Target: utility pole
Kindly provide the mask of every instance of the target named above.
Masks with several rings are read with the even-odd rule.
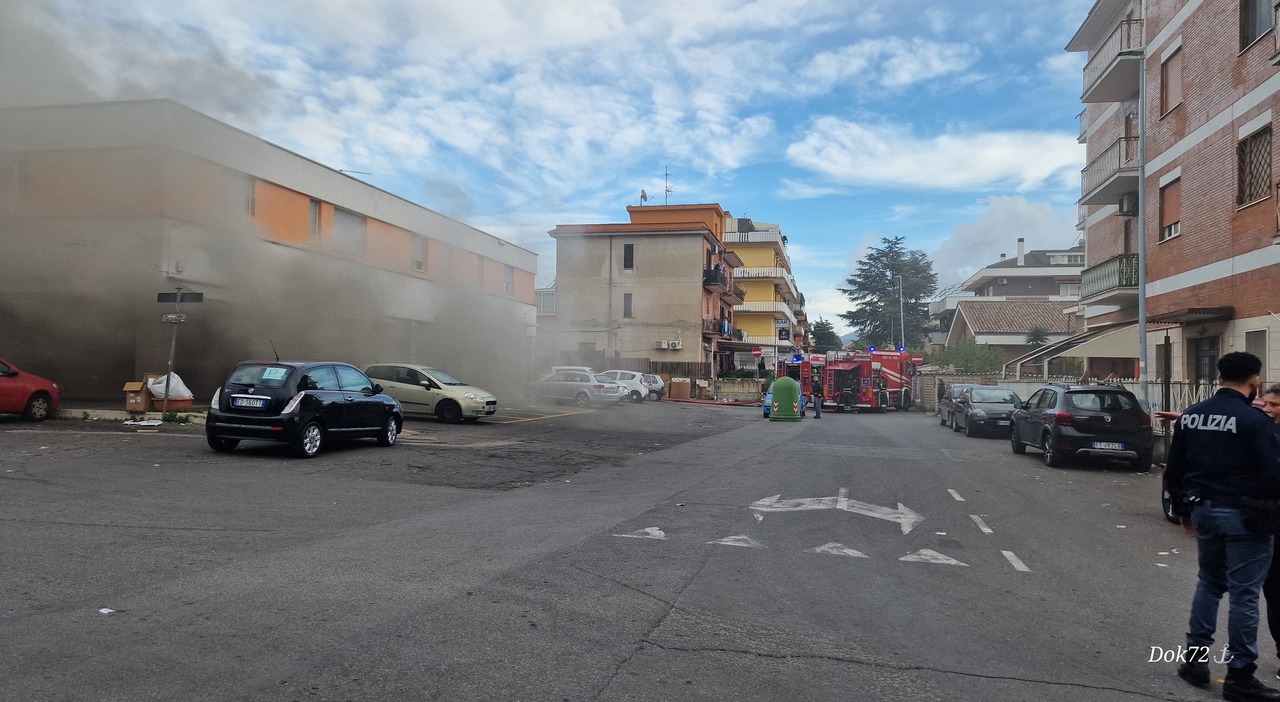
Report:
[[[905,317],[904,308],[903,279],[901,274],[898,274],[900,306],[900,321],[902,337],[902,344],[901,348],[905,351],[907,347],[905,332]]]

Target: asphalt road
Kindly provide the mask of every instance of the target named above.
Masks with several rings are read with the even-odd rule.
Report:
[[[302,461],[271,445],[215,455],[194,426],[140,434],[77,422],[0,425],[0,700],[1066,700],[1216,699],[1177,680],[1171,663],[1149,663],[1153,648],[1180,645],[1194,579],[1195,545],[1159,515],[1158,476],[1087,467],[1046,468],[1034,451],[1015,457],[1003,439],[965,439],[922,414],[841,415],[790,423],[761,421],[758,409],[643,403],[583,414],[564,407],[511,424],[411,422],[396,448],[357,443]],[[1275,649],[1263,632],[1261,650]]]

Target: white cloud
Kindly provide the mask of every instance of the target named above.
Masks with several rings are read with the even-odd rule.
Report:
[[[1054,209],[1049,203],[1030,201],[1020,196],[987,197],[977,203],[978,213],[974,220],[957,225],[950,236],[941,242],[930,255],[938,280],[939,288],[962,282],[973,273],[985,266],[999,261],[999,255],[1016,256],[1018,238],[1025,238],[1025,250],[1069,248],[1081,234],[1075,228],[1075,218]]]
[[[787,157],[794,164],[845,185],[869,185],[930,190],[968,190],[998,187],[1013,187],[1020,191],[1036,189],[1049,184],[1058,187],[1082,167],[1084,151],[1073,135],[1062,133],[1008,131],[999,132],[948,133],[930,137],[921,137],[902,127],[891,125],[869,125],[828,117],[817,118],[804,137],[787,149]]]
[[[829,91],[836,85],[848,82],[858,85],[875,85],[888,89],[901,89],[950,74],[962,73],[978,60],[980,53],[975,47],[959,43],[942,43],[920,38],[908,39],[890,37],[865,40],[834,50],[817,53],[800,72],[799,77],[807,82],[799,87],[801,91],[815,94]]]

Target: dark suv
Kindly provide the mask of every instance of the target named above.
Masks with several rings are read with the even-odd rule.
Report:
[[[1151,419],[1134,395],[1120,386],[1108,385],[1074,385],[1051,383],[1038,389],[1027,400],[1016,407],[1012,415],[1011,447],[1015,454],[1023,454],[1029,445],[1043,450],[1045,464],[1052,467],[1062,466],[1072,456],[1127,460],[1135,472],[1147,472],[1151,469],[1153,439]]]
[[[393,446],[404,422],[401,406],[354,366],[339,362],[242,362],[235,367],[223,387],[215,392],[206,420],[208,446],[219,452],[231,451],[243,440],[257,440],[289,443],[296,456],[308,458],[317,455],[328,438],[375,438],[381,446]]]

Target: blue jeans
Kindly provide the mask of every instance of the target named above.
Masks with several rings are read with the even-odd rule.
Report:
[[[1188,631],[1186,639],[1188,647],[1212,647],[1220,600],[1224,593],[1229,593],[1228,642],[1228,668],[1255,670],[1258,656],[1257,635],[1259,620],[1259,593],[1267,574],[1272,555],[1272,536],[1249,533],[1240,510],[1233,507],[1198,504],[1192,512],[1192,520],[1197,532],[1199,567],[1199,579],[1192,602]]]

